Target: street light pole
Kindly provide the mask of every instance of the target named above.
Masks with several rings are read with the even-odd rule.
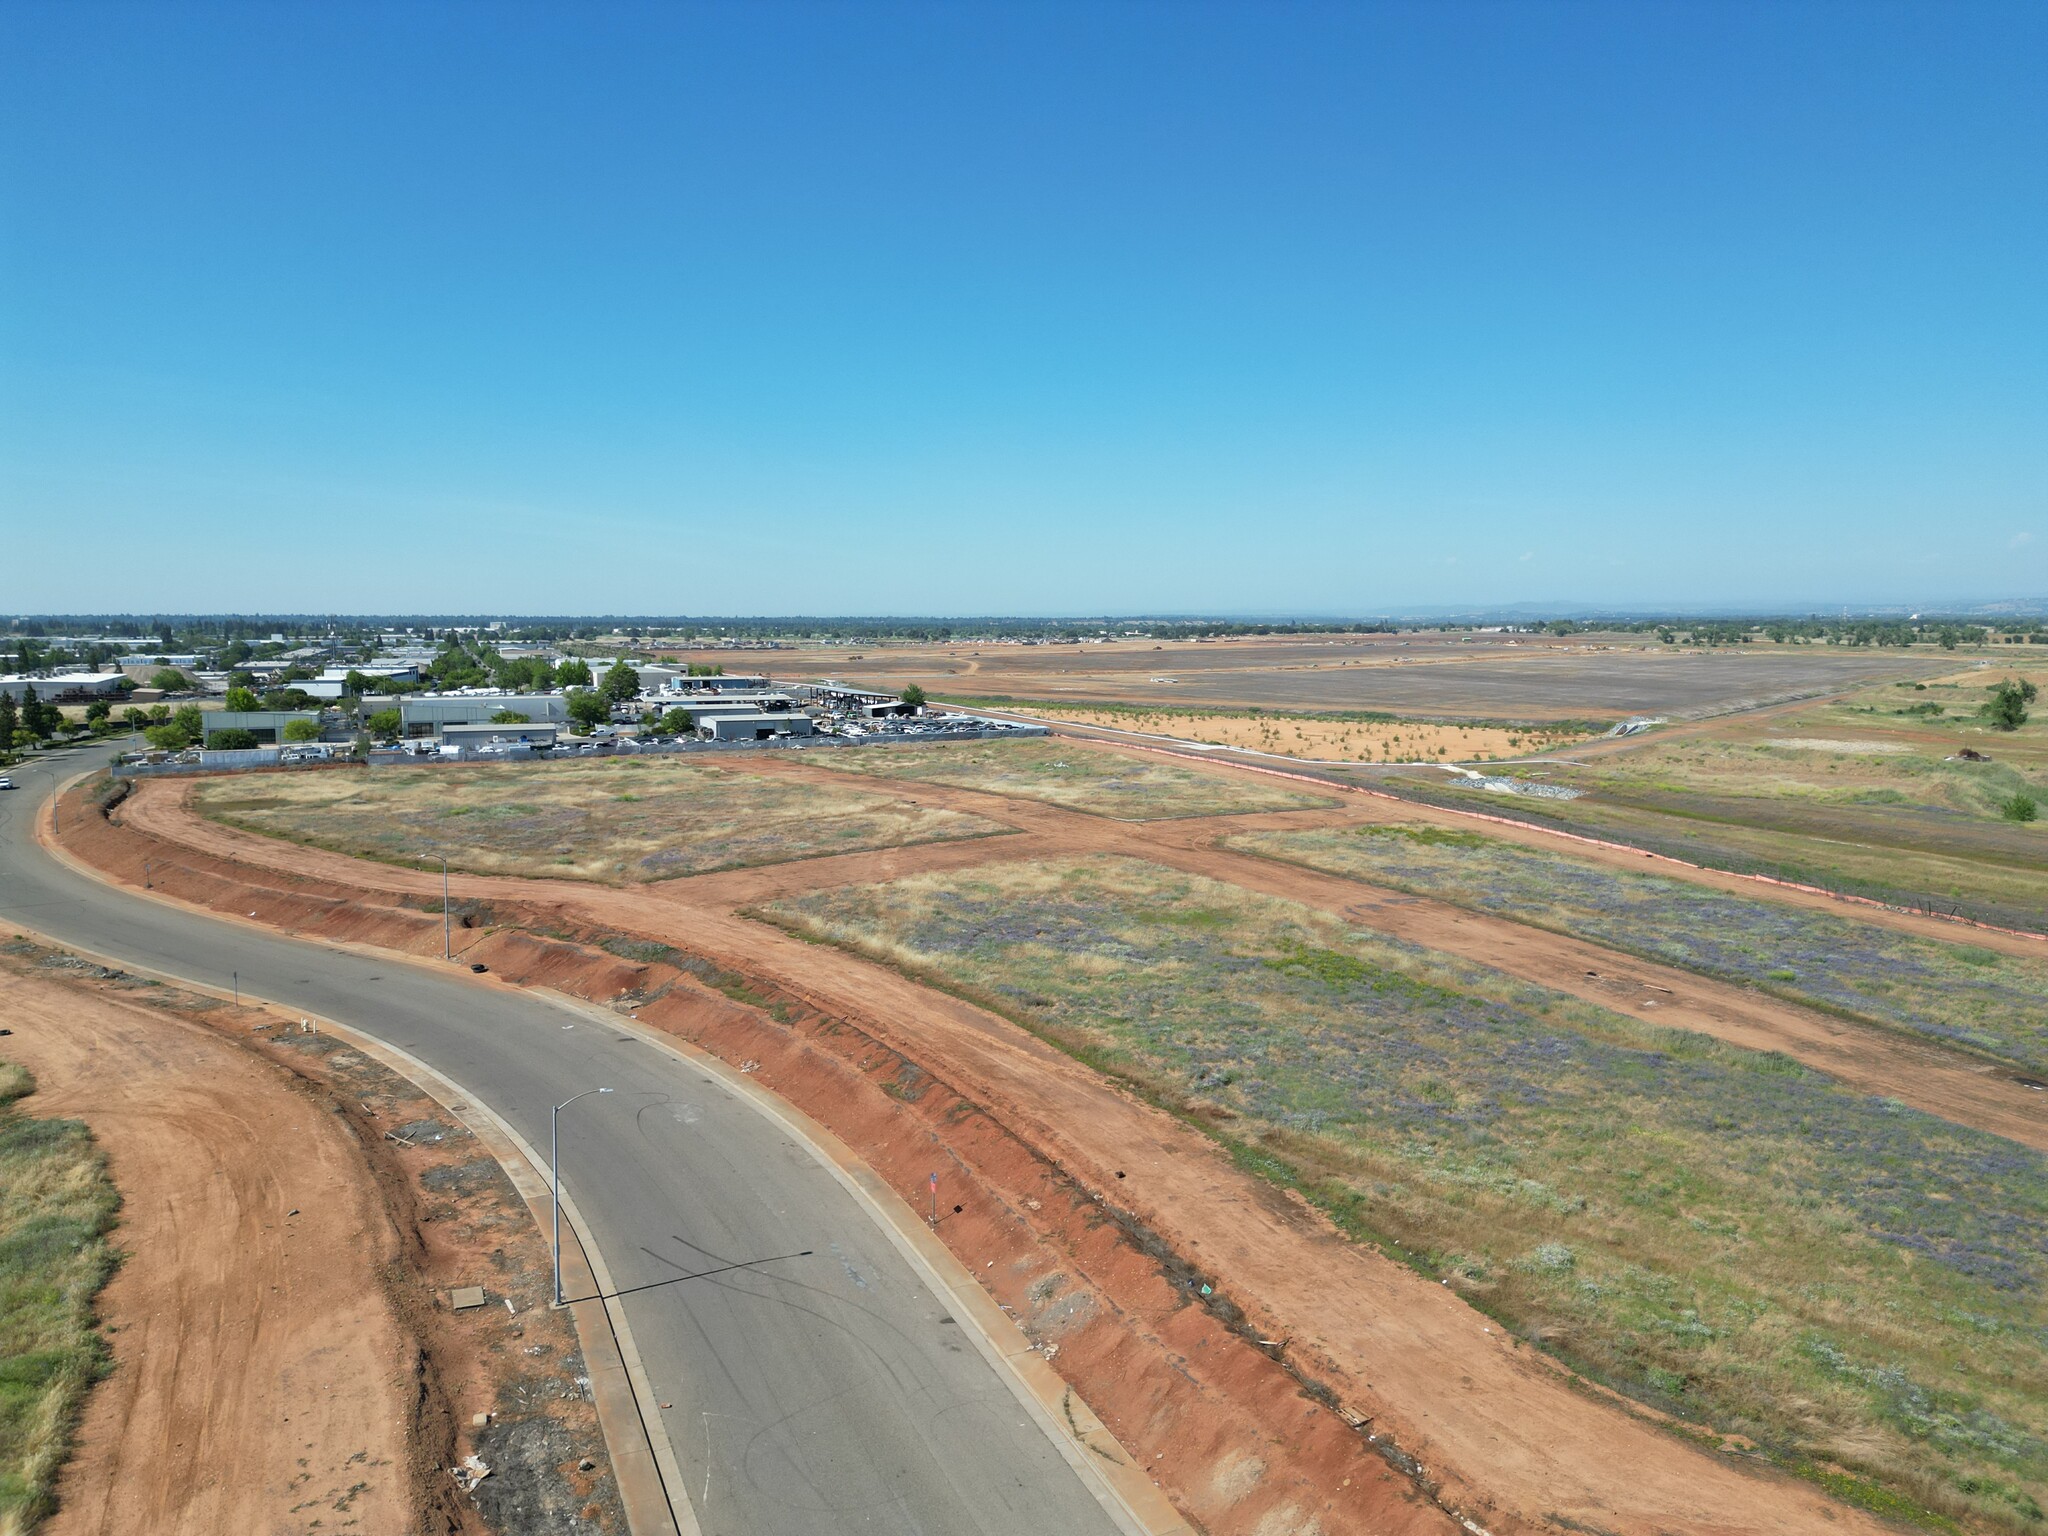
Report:
[[[439,855],[442,864],[444,908],[444,961],[452,959],[451,925],[448,865],[446,855]]]
[[[581,1098],[593,1094],[607,1094],[613,1091],[609,1086],[585,1090],[554,1106],[551,1112],[551,1126],[550,1147],[553,1233],[553,1268],[554,1306],[564,1305],[561,1271],[561,1242],[560,1238],[561,1208],[558,1143],[558,1119],[561,1111]]]

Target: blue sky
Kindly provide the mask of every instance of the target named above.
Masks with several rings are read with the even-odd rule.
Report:
[[[0,610],[167,609],[567,612],[1388,612],[1441,604],[1834,604],[2048,596],[2048,6],[2028,4],[1095,4],[143,5],[15,0],[0,9]]]

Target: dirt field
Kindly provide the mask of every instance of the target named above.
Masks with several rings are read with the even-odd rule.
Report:
[[[1334,1372],[1405,1445],[1427,1440],[1462,1485],[1506,1508],[1572,1507],[1616,1530],[1650,1529],[1620,1509],[1667,1517],[1688,1498],[1637,1480],[1590,1493],[1588,1467],[1547,1431],[1540,1444],[1526,1443],[1529,1424],[1562,1425],[1556,1403],[1509,1405],[1519,1392],[1486,1366],[1481,1400],[1443,1393],[1443,1360],[1417,1356],[1412,1377],[1399,1362],[1416,1319],[1372,1310],[1385,1288],[1325,1273],[1319,1250],[1265,1231],[1248,1253],[1247,1212],[1261,1197],[1243,1190],[1186,1145],[1161,1163],[1158,1126],[1129,1112],[1042,1057],[999,1042],[1005,1024],[850,958],[767,935],[733,914],[742,905],[861,881],[1052,852],[1126,851],[1345,914],[1351,920],[1570,991],[1643,1019],[1790,1053],[1859,1086],[2039,1145],[2046,1140],[2038,1106],[2017,1086],[1887,1036],[1586,944],[1210,847],[1221,833],[1381,815],[1429,815],[1369,801],[1338,811],[1127,826],[1043,805],[936,786],[919,798],[1019,826],[1016,839],[897,850],[699,877],[631,891],[486,880],[464,881],[464,892],[492,904],[537,901],[559,924],[573,910],[601,927],[689,945],[763,988],[787,988],[876,1033],[957,1082],[1076,1168],[1146,1167],[1142,1216],[1184,1252],[1228,1257],[1236,1296],[1313,1346]],[[184,842],[344,884],[364,879],[364,867],[267,846],[179,814],[175,785],[149,785],[125,815]],[[776,763],[771,771],[822,783],[835,776],[810,763]],[[1501,1439],[1511,1437],[1533,1458],[1518,1470],[1498,1466]],[[1778,1527],[1761,1513],[1728,1529],[1810,1529],[1804,1516]],[[374,871],[373,881],[410,891],[421,877]],[[1751,1482],[1737,1500],[1772,1498]],[[1355,1295],[1365,1312],[1336,1303]]]
[[[1226,776],[1158,759],[1099,748],[1071,749],[1058,739],[1028,738],[1018,740],[888,747],[841,754],[828,766],[831,775],[863,775],[905,782],[980,790],[1129,822],[1334,806],[1334,799],[1280,784]]]
[[[986,835],[1003,829],[981,818],[933,808],[873,789],[803,791],[788,783],[719,765],[654,757],[566,764],[368,770],[210,780],[202,785],[196,804],[223,823],[402,865],[446,857],[454,869],[623,883],[855,851]]]
[[[415,1529],[416,1513],[407,1441],[416,1353],[382,1288],[380,1272],[397,1251],[352,1137],[280,1075],[200,1026],[156,1009],[40,977],[18,962],[0,966],[0,1014],[14,1032],[8,1051],[37,1074],[36,1111],[83,1118],[107,1151],[124,1203],[115,1241],[130,1255],[101,1296],[116,1369],[90,1398],[47,1536],[295,1531]]]
[[[1188,712],[1138,707],[1108,708],[1076,705],[1053,708],[1005,704],[1003,712],[1024,717],[1070,722],[1111,730],[1152,734],[1297,758],[1379,762],[1468,762],[1557,749],[1579,739],[1580,732],[1539,727],[1508,727],[1416,721],[1365,721],[1245,712]]]
[[[1115,701],[1181,709],[1375,710],[1435,720],[1612,721],[1640,714],[1688,718],[1849,688],[1869,681],[1925,676],[1956,669],[1956,659],[1902,652],[1761,643],[1717,650],[1667,647],[1641,635],[1512,636],[1412,631],[1395,635],[1250,637],[1204,642],[1115,641],[1097,644],[1014,646],[971,644],[692,654],[687,657],[794,679],[824,676],[891,690],[916,681],[937,697]]]

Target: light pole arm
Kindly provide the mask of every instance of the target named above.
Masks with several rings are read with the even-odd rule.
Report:
[[[550,1124],[551,1210],[553,1235],[554,1305],[561,1306],[564,1302],[561,1274],[561,1208],[558,1123],[560,1112],[581,1098],[595,1094],[609,1094],[614,1090],[609,1087],[599,1087],[580,1091],[568,1099],[552,1106]]]

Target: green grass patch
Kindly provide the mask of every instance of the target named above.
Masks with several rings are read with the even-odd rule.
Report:
[[[1686,1419],[1755,1441],[1770,1457],[1886,1514],[2023,1532],[2048,1484],[2048,1159],[2008,1142],[1847,1090],[1792,1060],[1641,1022],[1348,924],[1335,915],[1134,860],[1108,857],[1007,864],[788,898],[761,914],[803,936],[863,953],[994,1008],[1215,1135],[1245,1169],[1304,1192],[1352,1234],[1449,1283],[1481,1310],[1596,1379]],[[1170,922],[1177,911],[1228,914],[1230,921]]]
[[[1480,834],[1429,828],[1372,826],[1367,828],[1249,833],[1230,839],[1231,847],[1430,897],[1562,933],[1725,980],[1753,985],[1785,998],[2032,1070],[2048,1071],[2048,958],[2008,956],[1977,946],[1931,939],[1762,896],[1751,897]]]
[[[108,1352],[94,1322],[93,1299],[115,1267],[116,1255],[107,1239],[120,1204],[102,1155],[80,1121],[37,1118],[21,1112],[18,1102],[35,1087],[29,1074],[16,1064],[0,1063],[0,1529],[29,1531],[54,1509],[54,1488],[85,1393],[107,1368]]]

